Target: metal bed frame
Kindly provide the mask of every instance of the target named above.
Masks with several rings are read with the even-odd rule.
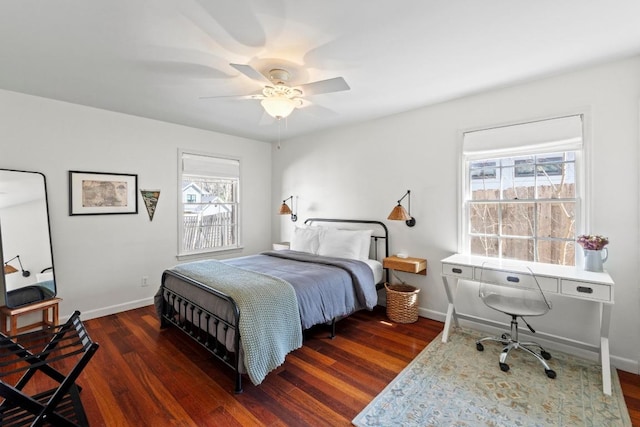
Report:
[[[241,313],[235,301],[229,296],[219,291],[205,286],[197,281],[171,270],[163,271],[160,293],[162,298],[161,318],[160,322],[163,329],[173,324],[206,349],[215,357],[235,372],[235,384],[234,393],[242,393],[242,375],[239,370],[240,362],[240,334],[237,327]],[[212,294],[232,307],[233,315],[233,321],[231,322],[172,290],[168,289],[164,286],[167,276],[172,276]],[[384,233],[372,234],[373,252],[375,259],[379,259],[380,246],[379,241],[383,241],[384,252],[383,257],[387,257],[389,253],[388,230],[385,224],[379,221],[367,220],[317,218],[310,218],[304,221],[306,225],[312,225],[318,223],[374,225]],[[230,352],[224,343],[226,335],[231,330],[235,332],[233,345],[234,351]],[[335,324],[339,319],[333,318],[330,325],[331,329],[330,338],[335,338]],[[389,270],[385,269],[384,280],[388,281],[389,275]],[[218,335],[221,326],[223,336]],[[378,284],[375,288],[379,289],[383,286]],[[362,227],[354,229],[367,229]],[[213,321],[213,327],[209,326]]]

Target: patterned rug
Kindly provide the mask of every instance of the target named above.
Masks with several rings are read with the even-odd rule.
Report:
[[[439,335],[352,421],[355,426],[493,426],[632,426],[616,372],[612,370],[612,397],[602,394],[601,366],[597,363],[551,350],[552,359],[547,362],[557,374],[557,379],[548,379],[538,361],[521,351],[512,351],[507,361],[511,368],[508,372],[501,372],[498,362],[501,345],[497,343],[486,343],[484,353],[476,350],[475,341],[480,334],[473,331],[457,329],[451,336],[448,343],[443,344]]]

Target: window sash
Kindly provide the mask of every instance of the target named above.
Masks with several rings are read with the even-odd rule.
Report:
[[[504,169],[513,169],[511,157],[500,159],[482,159],[481,167],[494,162],[499,173],[492,177],[489,188],[480,199],[472,190],[474,178],[472,174],[472,161],[467,162],[467,191],[465,199],[466,234],[465,238],[467,253],[489,256],[504,257],[514,257],[525,260],[550,262],[551,258],[539,248],[547,246],[550,253],[556,253],[559,257],[557,262],[571,265],[575,264],[574,244],[576,233],[576,219],[578,210],[578,197],[554,197],[555,193],[541,194],[540,190],[544,183],[540,184],[536,176],[520,178],[512,176],[508,187],[520,188],[521,192],[516,194],[529,196],[515,198],[512,194],[508,197],[502,177]],[[515,178],[523,181],[525,185],[515,183]],[[571,158],[576,156],[565,156]]]
[[[178,205],[178,256],[193,255],[239,248],[241,244],[240,233],[240,160],[208,154],[187,152],[179,150]],[[215,186],[216,184],[231,185],[230,191],[224,191],[220,193],[204,193],[205,199],[199,201],[201,187]],[[185,182],[191,182],[197,187],[195,201],[188,200],[188,195],[184,194]]]

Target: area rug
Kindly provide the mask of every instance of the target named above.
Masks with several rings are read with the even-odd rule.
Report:
[[[557,374],[557,379],[549,379],[538,361],[521,351],[512,351],[507,361],[511,368],[508,372],[501,372],[498,362],[501,345],[497,343],[486,343],[484,352],[476,351],[475,340],[481,335],[474,331],[456,329],[447,343],[442,343],[439,335],[352,421],[355,426],[493,426],[632,426],[616,372],[612,370],[612,396],[605,396],[602,391],[601,367],[597,362],[588,361],[555,351],[548,363]]]

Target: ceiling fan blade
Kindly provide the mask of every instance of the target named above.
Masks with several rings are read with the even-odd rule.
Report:
[[[342,77],[337,77],[335,78],[313,82],[301,85],[299,87],[302,91],[304,96],[335,92],[347,90],[350,90],[350,87]]]
[[[267,35],[264,27],[260,21],[255,5],[248,1],[218,2],[213,2],[206,0],[197,0],[201,7],[206,10],[213,19],[237,42],[249,47],[262,48],[266,45]],[[243,25],[237,25],[239,21]]]
[[[310,103],[302,107],[305,114],[309,114],[315,117],[334,117],[339,114],[335,111],[330,109],[314,103]]]
[[[266,82],[271,82],[266,77],[249,65],[243,64],[235,64],[231,63],[230,66],[231,66],[251,79]]]
[[[204,96],[200,96],[199,99],[209,99],[226,98],[247,99],[261,99],[263,98],[261,93],[259,92],[255,92],[255,93],[239,95],[224,95]]]
[[[238,98],[238,99],[246,97],[248,95],[223,95],[221,96],[200,96],[199,99],[209,99],[228,98]]]
[[[150,71],[155,73],[162,74],[169,77],[174,76],[184,79],[184,78],[205,79],[220,79],[229,78],[230,74],[225,73],[222,71],[207,65],[177,61],[152,60],[148,61],[138,61],[141,65]]]

